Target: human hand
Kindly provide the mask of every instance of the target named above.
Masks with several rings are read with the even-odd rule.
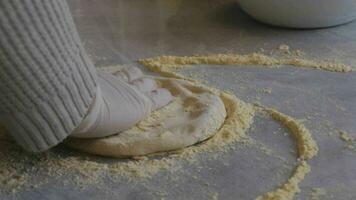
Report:
[[[98,85],[99,89],[96,98],[87,115],[81,123],[70,136],[72,137],[85,138],[97,138],[112,135],[128,129],[149,115],[152,111],[164,106],[170,102],[172,97],[168,89],[158,88],[154,79],[145,77],[141,70],[135,67],[127,67],[112,74],[104,72],[98,71]]]

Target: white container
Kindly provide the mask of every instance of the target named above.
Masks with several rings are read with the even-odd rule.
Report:
[[[257,20],[271,25],[295,28],[320,28],[338,25],[350,22],[356,18],[356,0],[237,0],[244,11]]]

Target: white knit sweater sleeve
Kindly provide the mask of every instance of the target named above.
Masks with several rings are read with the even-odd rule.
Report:
[[[20,145],[30,151],[37,152],[46,150],[62,141],[78,126],[86,114],[97,92],[95,69],[82,46],[67,4],[64,0],[0,0],[0,120]]]

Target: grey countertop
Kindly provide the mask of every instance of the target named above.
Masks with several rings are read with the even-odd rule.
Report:
[[[87,50],[98,67],[119,64],[132,63],[141,58],[163,55],[186,55],[224,53],[249,53],[258,51],[262,48],[267,52],[275,51],[280,44],[287,44],[293,49],[299,49],[305,52],[307,57],[332,60],[356,66],[356,23],[325,29],[307,30],[285,29],[267,26],[254,21],[242,12],[235,1],[225,0],[108,0],[101,1],[87,0],[69,0],[70,5],[81,36]],[[309,199],[314,188],[323,188],[327,193],[319,199],[336,199],[341,200],[356,199],[356,152],[344,148],[346,143],[339,138],[338,131],[345,130],[356,138],[356,77],[355,73],[335,73],[287,66],[279,69],[269,69],[258,66],[248,67],[209,66],[197,67],[186,69],[183,73],[203,74],[208,84],[218,88],[231,91],[240,98],[248,102],[256,101],[299,119],[306,119],[305,124],[311,131],[320,148],[319,154],[310,161],[312,170],[300,185],[302,191],[295,199]],[[57,187],[55,180],[37,189],[20,192],[13,196],[0,196],[0,199],[158,199],[214,199],[253,199],[285,182],[293,170],[295,158],[295,143],[282,126],[264,115],[257,115],[252,130],[247,134],[284,159],[268,155],[255,146],[249,146],[229,151],[216,160],[204,159],[207,155],[202,155],[201,162],[206,167],[202,170],[195,166],[185,165],[178,184],[166,177],[164,171],[151,179],[136,183],[122,182],[105,182],[105,191],[93,185],[81,190],[68,186]],[[263,88],[271,89],[271,93],[263,93]]]

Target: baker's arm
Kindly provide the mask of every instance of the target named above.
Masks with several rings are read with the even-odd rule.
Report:
[[[97,93],[96,71],[85,52],[82,46],[67,4],[64,0],[1,0],[0,5],[0,118],[11,134],[21,146],[30,151],[36,152],[43,151],[59,143],[65,138],[78,126],[85,116]]]

